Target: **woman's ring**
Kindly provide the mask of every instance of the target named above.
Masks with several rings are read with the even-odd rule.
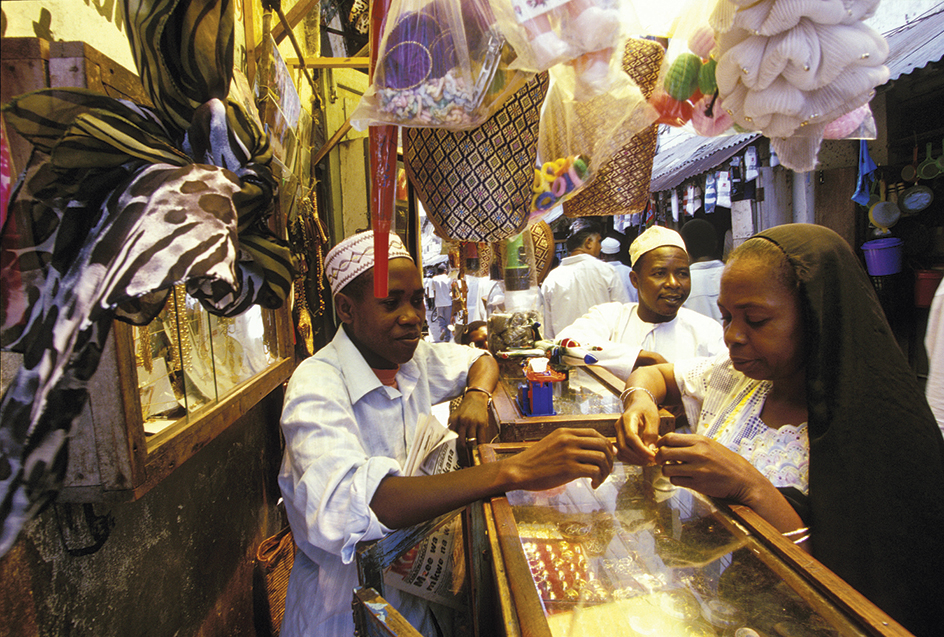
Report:
[[[477,438],[473,437],[469,437],[465,440],[468,445],[472,445],[476,444],[477,440]]]

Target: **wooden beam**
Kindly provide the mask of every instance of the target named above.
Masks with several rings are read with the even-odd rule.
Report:
[[[315,166],[328,154],[347,133],[351,128],[350,117],[342,125],[317,153],[311,160],[311,165]]]
[[[288,66],[313,68],[317,69],[332,68],[361,68],[365,69],[369,68],[369,57],[305,57],[303,61],[298,58],[287,58],[285,61]]]
[[[320,5],[320,0],[300,0],[287,12],[286,17],[287,25],[289,29],[294,29],[309,12],[313,10],[317,10]],[[281,42],[288,34],[286,26],[280,23],[272,28],[271,35],[277,44]]]
[[[252,86],[255,78],[256,66],[256,49],[261,48],[261,44],[257,47],[254,43],[254,9],[252,0],[242,0],[242,8],[244,27],[244,34],[246,46],[247,64],[247,78],[249,86]]]

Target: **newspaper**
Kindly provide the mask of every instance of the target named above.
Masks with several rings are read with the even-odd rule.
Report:
[[[464,564],[456,564],[456,550],[461,548],[461,519],[456,517],[425,538],[391,565],[384,577],[385,585],[454,609],[462,610],[465,606],[457,591],[462,579],[454,587],[454,576],[464,571]],[[425,415],[420,417],[403,473],[410,476],[431,475],[453,471],[459,467],[456,449],[457,434],[443,425],[433,415]],[[463,561],[460,552],[459,561]]]
[[[456,441],[458,437],[456,433],[440,423],[435,416],[428,414],[420,417],[403,472],[408,476],[431,475],[452,471],[458,468],[458,459],[456,455]]]

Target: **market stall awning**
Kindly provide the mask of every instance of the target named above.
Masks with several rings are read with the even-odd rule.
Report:
[[[939,61],[944,57],[944,1],[925,14],[906,24],[884,34],[889,47],[889,55],[885,63],[890,72],[889,82],[895,80],[931,63]]]
[[[703,137],[691,135],[677,130],[660,133],[659,148],[654,160],[650,191],[655,192],[666,190],[677,186],[689,178],[707,171],[723,163],[760,136],[759,132],[717,137]]]

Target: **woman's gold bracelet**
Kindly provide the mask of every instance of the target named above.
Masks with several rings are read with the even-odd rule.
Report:
[[[633,392],[638,391],[643,391],[648,394],[654,404],[659,405],[651,391],[645,388],[641,387],[634,387],[626,387],[620,395],[620,399],[621,405],[625,408],[625,401]]]

